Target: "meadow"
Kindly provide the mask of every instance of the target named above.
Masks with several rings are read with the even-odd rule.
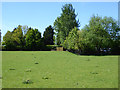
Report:
[[[65,51],[2,51],[2,87],[5,88],[118,88],[118,56],[90,56],[76,55],[72,53]]]
[[[1,90],[2,86],[2,77],[1,79],[2,75],[2,52],[0,50],[0,90]]]

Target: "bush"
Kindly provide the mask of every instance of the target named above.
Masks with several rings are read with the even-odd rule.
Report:
[[[58,45],[46,45],[46,49],[49,51],[52,50],[56,50],[56,47],[58,47]]]

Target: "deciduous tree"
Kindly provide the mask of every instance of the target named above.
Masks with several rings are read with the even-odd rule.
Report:
[[[57,34],[57,44],[63,44],[64,41],[68,35],[71,30],[75,27],[79,27],[79,20],[76,20],[77,15],[75,14],[75,10],[72,5],[73,4],[65,4],[62,8],[62,12],[60,17],[57,17],[57,18],[54,23],[54,28]]]

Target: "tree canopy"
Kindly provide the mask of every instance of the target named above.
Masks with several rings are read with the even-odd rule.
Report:
[[[75,14],[75,10],[72,5],[73,4],[65,4],[62,8],[62,12],[60,17],[57,17],[57,18],[54,23],[54,28],[56,32],[57,42],[58,45],[63,44],[64,41],[68,35],[71,30],[75,27],[79,27],[79,20],[76,20],[76,16],[78,15]]]
[[[77,15],[75,14],[75,10],[72,5],[73,4],[66,4],[61,8],[62,12],[59,17],[56,18],[54,22],[54,26],[53,27],[50,25],[47,27],[46,27],[42,38],[41,32],[37,29],[36,28],[34,29],[26,25],[24,26],[18,25],[18,27],[14,28],[12,32],[8,31],[7,32],[3,38],[6,51],[7,50],[47,50],[46,46],[52,45],[57,44],[57,45],[61,45],[66,49],[69,51],[76,52],[80,54],[92,54],[96,55],[107,54],[120,54],[119,49],[120,51],[120,28],[118,25],[117,21],[111,17],[106,17],[108,16],[102,17],[101,17],[97,15],[93,15],[90,19],[89,24],[85,25],[81,30],[79,30],[79,26],[80,26],[79,20],[76,20]],[[54,31],[55,29],[55,33]]]
[[[3,38],[5,46],[6,49],[9,50],[42,50],[44,46],[43,39],[42,41],[41,34],[38,30],[39,29],[34,29],[30,27],[31,28],[26,28],[26,30],[20,25],[18,25],[18,27],[13,29],[13,31],[12,32],[8,31]],[[26,32],[25,34],[24,29]],[[24,32],[24,35],[23,33]]]
[[[53,36],[54,34],[54,30],[51,25],[45,29],[43,36],[44,40],[44,44],[47,45],[54,45],[54,40]]]
[[[83,54],[101,54],[106,53],[103,51],[106,51],[107,55],[109,52],[109,54],[113,54],[115,50],[120,49],[120,38],[119,40],[120,35],[118,35],[118,33],[120,30],[118,26],[116,21],[113,18],[109,17],[103,17],[105,18],[100,17],[97,15],[98,16],[93,15],[90,20],[88,25],[85,26],[82,30],[78,31],[78,32],[73,29],[73,31],[69,33],[69,35],[68,36],[64,42],[64,48],[74,50],[78,49],[77,50]],[[115,46],[117,47],[114,47]]]

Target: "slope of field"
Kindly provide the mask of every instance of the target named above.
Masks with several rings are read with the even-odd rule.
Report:
[[[117,88],[118,86],[118,56],[78,56],[74,54],[70,53],[66,51],[40,51],[3,51],[2,54],[2,77],[2,87],[5,88]]]
[[[0,50],[0,90],[1,90],[2,86],[2,52]]]

